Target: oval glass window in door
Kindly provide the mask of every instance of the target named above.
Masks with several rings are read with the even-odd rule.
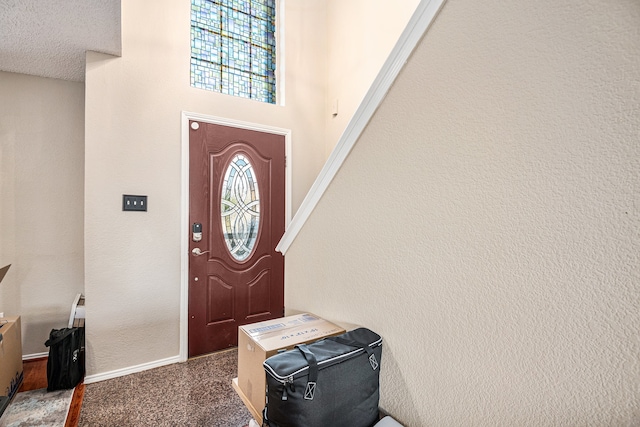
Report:
[[[260,202],[258,185],[254,169],[246,156],[242,154],[236,154],[227,167],[222,186],[221,205],[221,219],[223,235],[228,249],[232,257],[240,262],[249,257],[256,243],[260,222]]]

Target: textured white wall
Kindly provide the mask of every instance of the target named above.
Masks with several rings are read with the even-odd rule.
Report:
[[[328,55],[326,63],[328,80],[326,97],[327,103],[325,116],[327,129],[325,151],[326,158],[330,154],[381,68],[415,10],[419,0],[403,0],[399,1],[381,0],[328,0],[327,5],[327,28],[326,32]],[[336,101],[338,105],[338,114],[334,117],[332,107]]]
[[[28,355],[48,351],[44,344],[51,329],[66,327],[74,297],[83,290],[83,205],[84,143],[84,86],[80,83],[0,72],[0,265],[13,264],[0,287],[0,311],[8,315],[22,315],[23,354]]]
[[[160,0],[151,9],[145,2],[122,2],[122,58],[116,58],[94,53],[88,54],[86,84],[85,258],[87,313],[87,369],[90,376],[177,356],[179,351],[179,322],[181,266],[180,242],[181,222],[181,110],[283,128],[292,130],[293,208],[297,208],[324,161],[324,120],[326,84],[325,53],[326,6],[322,0],[289,0],[285,1],[286,97],[284,105],[271,105],[192,88],[189,84],[190,42],[190,3],[179,0]],[[121,196],[128,193],[148,195],[148,213],[121,212]]]
[[[600,425],[630,426],[640,424],[640,232],[640,32],[640,4],[636,1],[491,1],[452,0],[447,2],[286,256],[286,308],[320,313],[333,321],[366,325],[385,337],[382,367],[382,406],[408,426],[553,426]]]

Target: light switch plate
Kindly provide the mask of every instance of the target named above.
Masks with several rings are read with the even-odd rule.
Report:
[[[147,211],[147,195],[123,195],[123,206],[122,211]]]

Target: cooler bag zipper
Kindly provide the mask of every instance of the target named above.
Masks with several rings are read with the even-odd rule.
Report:
[[[288,398],[287,386],[288,384],[291,392],[295,392],[294,379],[295,376],[309,369],[308,365],[284,377],[276,373],[265,361],[263,365],[265,368],[274,379],[283,385],[282,401],[286,401]],[[342,354],[320,362],[318,362],[318,370],[320,366],[342,358],[347,358],[355,354],[366,350],[359,348],[348,353]],[[369,346],[374,348],[380,345],[382,341],[382,337],[374,342],[369,344]]]

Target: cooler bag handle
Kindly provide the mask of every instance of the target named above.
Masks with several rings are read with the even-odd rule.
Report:
[[[305,344],[300,344],[295,347],[300,351],[301,351],[307,362],[309,366],[309,372],[307,385],[304,394],[304,400],[313,400],[315,392],[318,375],[318,369],[317,360],[315,356],[308,348]]]
[[[325,339],[330,340],[349,346],[363,349],[367,352],[369,362],[373,370],[376,370],[379,366],[379,364],[372,349],[368,344],[353,340],[351,340],[338,336],[328,337]]]
[[[57,344],[64,340],[65,338],[75,332],[76,328],[68,328],[68,329],[64,331],[61,335],[57,337],[52,339],[52,338],[49,339],[45,342],[45,346],[49,347]]]

